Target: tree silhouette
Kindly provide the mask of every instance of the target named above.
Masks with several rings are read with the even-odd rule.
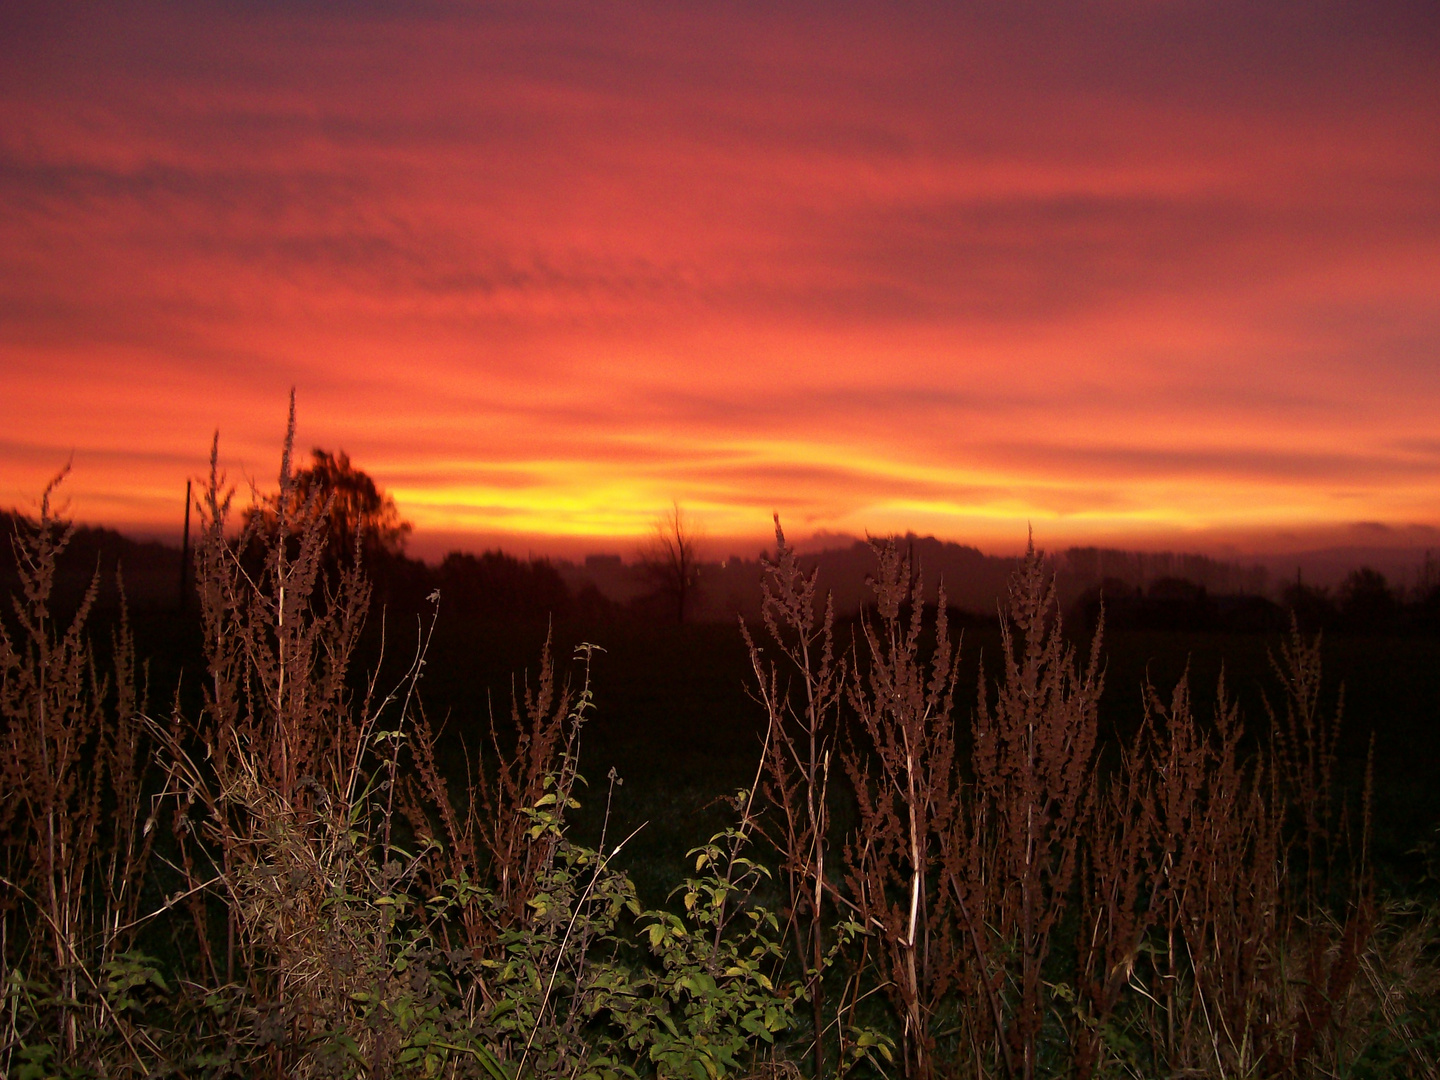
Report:
[[[1316,633],[1333,628],[1338,618],[1339,608],[1328,589],[1318,586],[1306,585],[1298,570],[1293,584],[1287,586],[1282,593],[1282,603],[1293,615],[1300,629],[1308,633]]]
[[[547,561],[521,561],[498,550],[477,554],[453,551],[445,556],[437,575],[441,591],[451,609],[473,618],[478,616],[511,619],[543,619],[551,616],[568,614],[571,604],[571,594],[559,572]]]
[[[1351,630],[1370,632],[1395,629],[1400,612],[1399,601],[1383,574],[1367,565],[1354,570],[1347,576],[1340,593],[1340,612],[1346,627]]]
[[[700,533],[698,525],[677,503],[656,521],[652,536],[641,546],[640,565],[656,584],[656,591],[671,604],[677,622],[684,622],[699,586],[697,549]]]
[[[401,555],[412,525],[401,519],[393,497],[381,490],[372,477],[354,466],[345,450],[333,454],[321,448],[314,448],[310,465],[295,472],[289,494],[291,515],[297,517],[310,513],[325,514],[327,529],[327,560],[334,564],[351,564],[358,550],[364,560],[371,563]],[[269,507],[250,512],[264,514],[263,532],[269,533],[274,526],[274,510]]]

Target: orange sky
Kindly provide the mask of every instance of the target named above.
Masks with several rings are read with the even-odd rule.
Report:
[[[763,538],[777,509],[794,533],[916,530],[1004,551],[1023,545],[1027,521],[1041,542],[1254,550],[1357,538],[1440,545],[1440,18],[1434,4],[1140,3],[897,5],[221,4],[86,6],[84,20],[39,3],[0,8],[0,504],[24,506],[73,454],[67,490],[75,517],[141,531],[178,531],[185,478],[202,472],[215,429],[233,478],[273,484],[289,388],[297,389],[302,447],[343,448],[397,497],[420,553],[498,542],[523,550],[623,549],[677,498],[719,544]]]

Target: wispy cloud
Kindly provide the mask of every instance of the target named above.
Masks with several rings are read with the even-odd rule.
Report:
[[[1440,96],[1433,73],[1440,23],[1431,5],[1130,4],[800,6],[744,11],[725,5],[116,5],[74,14],[12,4],[0,16],[0,414],[0,464],[14,489],[34,489],[73,451],[76,512],[146,527],[174,518],[174,490],[202,466],[215,428],[239,475],[269,475],[288,388],[299,388],[303,442],[346,449],[398,493],[423,532],[633,534],[674,497],[697,506],[717,531],[761,536],[775,507],[837,531],[932,526],[962,539],[1042,528],[1117,541],[1176,530],[1330,527],[1440,521],[1440,465],[1433,448],[1440,395]]]

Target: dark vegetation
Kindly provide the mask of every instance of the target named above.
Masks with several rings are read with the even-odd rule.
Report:
[[[1034,552],[1015,566],[1002,619],[952,608],[906,543],[876,543],[869,604],[842,614],[780,532],[763,570],[763,605],[745,627],[686,620],[703,574],[629,605],[569,586],[556,567],[497,554],[451,556],[435,568],[405,558],[399,512],[339,454],[292,470],[288,446],[276,495],[238,514],[218,474],[203,493],[187,604],[174,552],[63,524],[49,509],[3,523],[15,534],[0,655],[0,918],[4,919],[0,1076],[797,1076],[1434,1076],[1440,1045],[1440,923],[1434,770],[1440,691],[1435,589],[1402,595],[1363,570],[1334,595],[1296,583],[1283,605],[1241,602],[1174,578],[1079,595],[1062,621],[1051,568]]]

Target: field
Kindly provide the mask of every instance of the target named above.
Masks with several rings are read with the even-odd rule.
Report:
[[[645,850],[682,852],[703,836],[685,823],[717,798],[752,783],[767,720],[751,694],[755,679],[739,629],[729,624],[651,625],[620,620],[607,624],[556,624],[553,630],[556,656],[568,656],[582,640],[602,646],[592,668],[598,713],[585,732],[584,772],[600,779],[614,766],[627,783],[615,806],[625,824],[650,821],[646,829],[667,839],[641,845]],[[1374,840],[1380,869],[1402,891],[1412,888],[1422,868],[1410,852],[1431,837],[1440,819],[1440,785],[1435,782],[1440,753],[1440,637],[1322,636],[1325,699],[1332,708],[1343,683],[1346,701],[1338,751],[1340,776],[1353,795],[1360,790],[1371,735],[1375,740]],[[1222,667],[1244,715],[1257,731],[1264,731],[1266,692],[1274,699],[1279,689],[1270,663],[1283,641],[1283,635],[1121,632],[1105,636],[1106,686],[1099,708],[1102,730],[1130,733],[1143,717],[1142,687],[1147,679],[1166,696],[1189,667],[1197,713],[1210,713]],[[459,615],[447,631],[443,617],[434,643],[435,671],[424,693],[433,718],[446,718],[442,744],[459,757],[488,729],[487,701],[508,702],[512,674],[534,667],[549,629],[546,625],[469,624]],[[960,657],[961,723],[968,722],[981,658],[999,655],[998,629],[966,627]],[[642,882],[650,876],[643,866],[631,866]]]
[[[372,606],[365,575],[326,548],[323,518],[281,499],[236,537],[212,488],[190,610],[105,611],[53,593],[66,529],[51,517],[20,524],[17,603],[4,640],[4,994],[2,1070],[13,1077],[158,1075],[531,1076],[1433,1076],[1440,968],[1435,889],[1440,642],[1433,636],[1117,632],[1096,640],[1057,624],[1044,559],[1024,562],[1003,622],[961,616],[924,603],[897,546],[877,547],[875,606],[830,623],[822,598],[778,536],[765,626],[679,624],[604,610],[558,620],[506,620],[433,602]]]

